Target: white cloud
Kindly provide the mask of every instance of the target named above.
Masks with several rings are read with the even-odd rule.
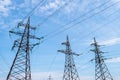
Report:
[[[4,31],[2,30],[6,28],[6,26],[5,22],[2,18],[1,16],[0,19],[0,32]]]
[[[117,1],[116,8],[120,8],[120,0],[110,0],[114,3],[116,3]]]
[[[61,0],[56,0],[52,2],[50,2],[48,3],[43,6],[40,7],[40,11],[45,12],[49,12],[50,13],[54,11],[60,7],[61,6],[65,4],[65,2]]]
[[[32,0],[32,4],[36,5],[37,3],[38,5],[38,0]]]
[[[107,59],[106,62],[109,63],[116,63],[120,62],[120,57],[116,57],[116,58]]]
[[[24,0],[24,2],[18,6],[21,8],[30,8],[31,6],[31,2],[33,1],[29,0]]]
[[[26,8],[24,9],[28,12],[32,10],[33,8],[37,6],[37,7],[34,12],[35,12],[35,15],[38,16],[40,15],[40,13],[47,15],[50,15],[51,14],[61,6],[64,5],[65,1],[63,0],[51,0],[45,1],[39,0],[41,1],[37,0],[24,0],[24,3],[20,4],[19,7],[20,8]],[[41,3],[41,4],[38,3],[42,2]],[[39,6],[36,5],[40,4],[39,5]]]
[[[16,26],[18,25],[16,24],[22,20],[18,18],[16,18],[8,23],[6,22],[0,17],[0,32],[3,32],[5,29],[7,31]]]
[[[88,5],[90,1],[86,0],[82,0],[80,3],[80,1],[76,1],[72,0],[74,1],[71,0],[70,4],[67,6],[66,6],[65,10],[68,14],[69,13],[73,11],[78,11],[83,12],[87,9],[85,8],[88,8]]]
[[[113,0],[111,1],[116,2],[120,1],[120,0]]]
[[[9,11],[12,9],[13,9],[15,8],[10,5],[12,5],[12,1],[10,0],[0,0],[0,13],[4,16],[8,16]]]
[[[28,7],[31,5],[31,0],[25,0],[25,6]]]
[[[112,39],[100,42],[101,45],[112,46],[110,45],[120,44],[120,38],[114,38]]]

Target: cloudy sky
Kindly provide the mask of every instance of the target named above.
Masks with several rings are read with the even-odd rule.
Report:
[[[11,48],[15,39],[15,37],[9,35],[9,30],[10,30],[17,26],[18,23],[22,21],[26,23],[28,16],[31,16],[31,25],[37,27],[37,31],[35,32],[37,36],[43,36],[45,37],[42,43],[33,50],[31,54],[31,63],[32,79],[35,80],[48,80],[49,75],[51,75],[53,80],[61,80],[62,78],[63,73],[64,69],[65,55],[61,53],[58,53],[57,50],[61,49],[65,49],[65,47],[61,45],[61,42],[64,42],[66,39],[66,35],[69,35],[70,40],[71,44],[72,50],[77,53],[82,53],[84,54],[78,57],[74,56],[74,58],[79,74],[81,80],[94,80],[94,61],[90,62],[92,61],[89,60],[94,59],[94,53],[89,50],[94,48],[89,45],[93,42],[93,38],[96,37],[97,42],[101,45],[101,50],[108,53],[104,53],[103,56],[109,59],[105,60],[107,66],[110,71],[112,76],[113,76],[114,80],[119,80],[120,78],[120,68],[119,70],[120,64],[120,55],[119,51],[120,43],[120,13],[120,0],[0,0],[0,38],[1,36],[0,43],[0,80],[5,80],[11,66],[17,50],[11,51]]]

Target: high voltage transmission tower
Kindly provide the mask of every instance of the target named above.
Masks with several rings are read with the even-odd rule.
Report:
[[[33,32],[37,29],[35,27],[31,27],[30,22],[30,18],[29,16],[27,23],[28,24],[20,23],[19,23],[16,29],[17,30],[14,30],[8,31],[13,34],[18,35],[19,39],[18,39],[14,41],[14,45],[13,45],[12,49],[17,48],[18,48],[17,51],[17,52],[12,65],[9,72],[6,80],[31,80],[31,74],[30,59],[30,53],[35,46],[39,45],[40,42],[43,37],[40,37],[40,38],[33,35],[32,32]]]
[[[65,45],[66,46],[66,50],[59,50],[57,51],[65,54],[65,65],[64,69],[63,80],[80,80],[79,77],[79,75],[76,68],[74,61],[73,55],[79,56],[79,54],[77,54],[73,52],[72,52],[69,40],[68,35],[67,37],[67,41],[62,43],[62,45]]]
[[[100,51],[100,45],[98,45],[98,42],[97,44],[95,37],[94,39],[94,43],[90,44],[94,47],[94,49],[90,51],[93,51],[95,54],[95,80],[113,80],[113,79],[104,61],[104,59],[102,55],[104,52]]]
[[[48,80],[52,80],[52,78],[50,74]]]

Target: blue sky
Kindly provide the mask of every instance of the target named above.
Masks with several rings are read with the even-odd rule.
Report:
[[[90,52],[89,50],[93,48],[89,45],[93,42],[93,37],[96,37],[97,41],[102,45],[101,50],[107,52],[109,52],[104,54],[105,59],[106,58],[113,58],[105,61],[114,79],[115,80],[119,80],[120,78],[119,70],[120,64],[120,56],[119,52],[120,42],[120,21],[119,23],[120,17],[120,0],[71,0],[71,2],[68,1],[70,0],[44,0],[44,2],[32,13],[31,18],[31,25],[37,27],[36,35],[40,36],[45,36],[45,37],[46,41],[42,43],[33,50],[33,53],[31,53],[31,63],[32,79],[35,80],[47,80],[48,76],[51,75],[53,79],[56,79],[61,80],[64,68],[65,55],[57,52],[57,50],[61,49],[65,49],[65,47],[61,45],[61,42],[64,42],[66,39],[66,35],[69,35],[70,40],[71,44],[72,50],[77,53],[84,53],[84,54],[78,57],[74,56],[76,65],[78,70],[79,74],[81,80],[94,80],[94,61],[92,62],[89,61],[94,58],[94,53]],[[11,51],[11,48],[13,44],[14,38],[9,36],[9,30],[10,30],[16,26],[18,22],[22,21],[25,16],[41,1],[37,0],[0,0],[0,38],[1,36],[0,43],[0,80],[5,80],[6,77],[8,73],[9,69],[12,64],[16,51]],[[63,5],[67,3],[66,7]],[[48,16],[50,17],[46,20],[45,20]],[[69,26],[65,24],[70,23]],[[23,21],[26,22],[27,18]],[[53,13],[55,13],[51,16],[49,16]],[[103,4],[105,5],[101,6],[99,6]],[[42,22],[42,25],[38,25],[41,24]],[[75,24],[78,23],[80,24]],[[56,34],[58,35],[53,35]]]

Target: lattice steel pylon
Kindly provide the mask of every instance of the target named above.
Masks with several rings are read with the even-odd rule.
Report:
[[[66,46],[66,50],[59,50],[57,51],[65,54],[65,65],[64,69],[63,80],[80,80],[76,67],[74,61],[73,55],[79,56],[79,54],[77,54],[74,52],[72,52],[69,40],[68,35],[67,37],[67,41],[62,43],[62,45],[65,45]]]
[[[100,44],[99,46],[95,38],[94,39],[94,43],[90,44],[95,47],[94,48],[94,49],[90,51],[93,51],[95,54],[95,80],[113,80],[113,79],[104,61],[104,59],[102,55],[104,52],[100,51]]]
[[[52,78],[50,74],[48,80],[52,80]]]
[[[19,39],[18,39],[14,41],[14,45],[13,45],[12,49],[17,48],[17,52],[12,65],[9,72],[7,77],[6,80],[31,80],[31,74],[30,59],[30,54],[32,50],[35,46],[40,44],[40,42],[43,37],[40,37],[40,38],[33,35],[32,32],[36,30],[36,28],[35,27],[31,27],[30,24],[30,18],[29,16],[27,23],[28,24],[20,23],[19,23],[17,27],[13,30],[8,31],[11,33],[19,36]],[[35,42],[36,41],[38,42]]]

